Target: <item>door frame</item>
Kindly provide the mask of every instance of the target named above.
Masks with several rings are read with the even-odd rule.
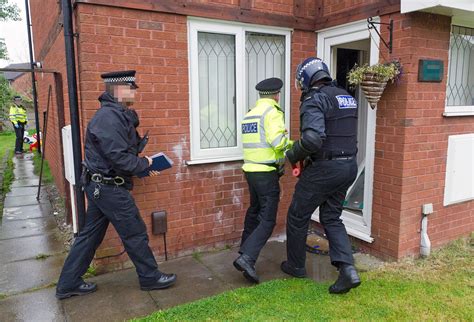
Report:
[[[362,217],[344,210],[341,218],[345,224],[348,234],[362,240],[370,243],[374,240],[371,236],[371,224],[372,212],[375,145],[376,121],[376,109],[372,110],[367,102],[367,106],[359,107],[368,109],[367,122],[365,169],[364,188],[364,208]],[[361,40],[370,39],[369,65],[377,64],[379,60],[379,37],[371,37],[366,20],[359,21],[317,31],[317,56],[327,63],[331,68],[333,78],[335,78],[336,69],[334,65],[334,54],[332,56],[331,47]],[[319,222],[319,209],[312,215],[312,219]],[[380,17],[375,17],[374,22],[380,22]],[[379,24],[375,26],[379,29]]]

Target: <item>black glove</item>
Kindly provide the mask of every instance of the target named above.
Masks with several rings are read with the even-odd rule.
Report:
[[[285,154],[287,158],[290,162],[291,164],[295,164],[299,161],[304,159],[311,154],[310,153],[310,152],[303,147],[299,140],[293,144],[293,145],[292,149],[288,150]]]

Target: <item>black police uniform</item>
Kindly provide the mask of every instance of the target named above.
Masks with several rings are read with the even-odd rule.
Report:
[[[113,224],[123,243],[124,247],[135,266],[142,289],[156,283],[162,275],[158,268],[155,258],[148,244],[148,238],[145,224],[140,216],[139,211],[129,191],[132,187],[132,177],[148,167],[148,160],[143,157],[138,157],[138,147],[141,139],[136,130],[138,123],[138,118],[133,110],[127,108],[116,101],[109,93],[105,92],[99,98],[101,106],[89,123],[87,129],[85,143],[85,166],[87,170],[83,175],[83,183],[88,202],[88,206],[85,225],[77,237],[66,260],[57,285],[57,295],[77,288],[85,282],[81,278],[87,270],[94,256],[96,250],[104,238],[109,222]],[[93,174],[101,175],[102,183],[97,183],[90,180]],[[125,183],[118,185],[122,182],[121,177]]]
[[[313,147],[309,156],[310,164],[305,167],[297,184],[289,210],[287,221],[287,247],[288,263],[297,274],[305,274],[305,260],[306,256],[305,247],[309,223],[311,216],[317,207],[319,207],[319,217],[329,242],[329,252],[332,264],[337,266],[341,263],[352,265],[353,261],[350,242],[344,225],[340,217],[343,209],[343,203],[348,189],[356,178],[358,166],[356,161],[357,145],[357,103],[344,89],[337,87],[332,83],[318,88],[312,88],[301,96],[300,115],[302,142]],[[305,133],[318,133],[304,138]],[[300,155],[299,160],[305,157]]]

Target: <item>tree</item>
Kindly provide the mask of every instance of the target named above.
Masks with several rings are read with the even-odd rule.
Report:
[[[15,94],[10,85],[7,79],[2,75],[0,75],[0,131],[4,130],[3,129],[3,122],[7,120],[8,118],[7,116],[9,112],[9,108],[12,103],[12,100]]]
[[[10,0],[0,0],[0,22],[3,21],[11,20],[16,21],[21,20],[20,17],[20,11],[17,5],[15,4],[9,4],[8,1]],[[8,59],[8,55],[4,39],[0,39],[0,59]]]

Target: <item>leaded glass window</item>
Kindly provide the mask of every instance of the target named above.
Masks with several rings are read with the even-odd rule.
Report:
[[[265,34],[253,32],[246,32],[246,56],[247,86],[247,108],[253,107],[258,99],[258,93],[255,89],[255,85],[262,80],[272,77],[277,77],[284,80],[285,72],[285,36]],[[280,102],[280,106],[284,111],[285,93],[284,86],[281,91]]]
[[[449,65],[447,91],[447,106],[474,106],[474,29],[472,28],[464,27],[453,25],[451,31]]]
[[[235,36],[202,32],[198,32],[198,38],[199,62],[198,66],[199,72],[199,99],[200,121],[200,149],[233,147],[237,145],[236,135],[235,81]]]
[[[288,103],[289,92],[287,84],[289,80],[288,67],[290,63],[289,51],[291,31],[280,28],[275,28],[226,23],[190,18],[188,21],[189,39],[190,97],[191,127],[191,159],[187,164],[225,161],[242,159],[242,146],[240,128],[240,122],[247,111],[254,106],[259,96],[254,86],[260,81],[269,77],[279,77],[285,82],[280,97],[280,105],[283,109]]]

